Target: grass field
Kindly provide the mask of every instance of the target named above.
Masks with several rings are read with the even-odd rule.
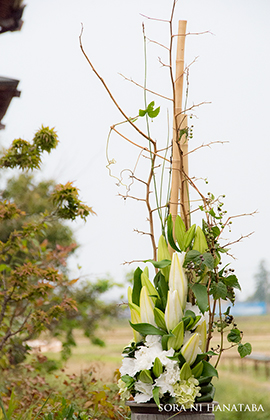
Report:
[[[238,354],[236,348],[225,352],[221,362],[219,372],[220,378],[215,380],[216,392],[216,398],[220,404],[257,404],[257,408],[261,403],[265,412],[216,412],[216,420],[223,420],[227,419],[232,420],[240,419],[247,420],[252,419],[265,420],[270,418],[270,378],[266,376],[264,367],[262,366],[255,372],[253,366],[250,362],[245,362],[245,372],[242,371],[242,365],[240,357],[236,358]],[[121,364],[121,354],[123,347],[129,343],[133,336],[132,332],[127,320],[113,321],[108,325],[104,325],[99,332],[100,337],[106,341],[106,347],[102,348],[89,344],[89,340],[78,330],[76,334],[77,346],[74,348],[72,357],[68,360],[65,371],[68,373],[80,373],[82,370],[90,368],[96,378],[101,379],[108,383],[112,381],[115,370],[119,368]],[[236,321],[240,330],[244,330],[244,338],[243,342],[251,342],[253,349],[253,353],[261,353],[270,356],[270,315],[265,316],[247,317],[239,317]],[[48,353],[47,356],[54,358],[58,358],[59,354]],[[218,343],[217,337],[214,337],[213,346]]]

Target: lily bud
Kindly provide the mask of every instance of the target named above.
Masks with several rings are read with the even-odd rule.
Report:
[[[159,358],[157,357],[156,356],[153,367],[153,372],[156,378],[158,378],[163,372],[163,366]]]
[[[148,293],[152,300],[155,305],[156,298],[160,297],[157,291],[145,273],[143,272],[141,275],[141,282],[142,286],[146,286]]]
[[[169,278],[169,289],[172,290],[177,290],[179,295],[180,300],[182,309],[183,310],[185,309],[187,296],[188,285],[186,276],[183,267],[183,265],[185,254],[179,254],[175,252],[172,257],[172,261]]]
[[[165,239],[163,235],[161,235],[159,239],[158,246],[158,253],[157,251],[158,257],[158,261],[161,261],[165,259],[171,260],[171,256]],[[164,276],[166,280],[167,281],[168,281],[170,269],[169,266],[160,270],[161,272]]]
[[[167,349],[173,348],[175,350],[179,350],[182,344],[183,344],[184,334],[184,324],[182,320],[172,331],[172,334],[174,334],[174,337],[169,337],[167,344]]]
[[[204,233],[200,227],[198,226],[196,230],[194,241],[192,249],[195,250],[199,251],[202,254],[208,250],[208,246]]]
[[[198,353],[199,347],[199,340],[200,338],[198,333],[194,333],[196,334],[192,334],[192,335],[186,344],[182,347],[181,352],[186,361],[189,365],[192,365],[196,359]]]
[[[141,371],[138,379],[144,383],[148,383],[152,384],[153,382],[153,378],[152,380],[151,373],[149,372],[150,371],[145,369]]]
[[[141,319],[140,315],[136,309],[130,308],[131,316],[131,320],[132,324],[134,324],[141,323]],[[140,341],[141,341],[142,337],[140,333],[133,329],[134,339],[136,343]]]
[[[148,323],[154,326],[156,326],[154,315],[154,306],[153,302],[151,298],[149,298],[149,294],[146,286],[143,286],[141,290],[140,298],[140,302],[141,322],[144,323]]]
[[[147,266],[146,266],[143,271],[143,272],[149,279],[149,270]]]
[[[180,300],[179,295],[177,290],[170,290],[169,289],[168,294],[167,302],[165,310],[165,321],[168,331],[170,331],[174,329],[179,323],[183,317],[183,313]]]
[[[207,333],[206,320],[203,320],[201,324],[198,325],[195,331],[197,332],[195,333],[199,333],[200,337],[200,342],[199,346],[202,352],[205,352],[206,348]]]
[[[184,364],[181,369],[180,372],[180,379],[183,380],[187,380],[192,376],[192,372],[188,363],[184,363]]]
[[[129,305],[131,303],[133,303],[132,300],[132,288],[130,285],[128,288],[128,293],[127,293]]]

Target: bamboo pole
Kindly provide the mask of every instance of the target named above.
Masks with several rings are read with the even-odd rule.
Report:
[[[185,47],[186,21],[180,20],[178,26],[178,35],[176,59],[176,69],[174,87],[174,112],[173,135],[172,160],[172,180],[170,202],[170,214],[171,212],[173,222],[175,222],[176,217],[179,212],[179,197],[180,199],[180,203],[181,215],[188,229],[189,224],[188,211],[189,207],[188,190],[187,183],[183,175],[183,171],[188,174],[187,142],[186,136],[183,135],[179,144],[180,129],[184,129],[187,124],[187,120],[186,116],[182,114],[183,88],[184,70],[184,53]]]

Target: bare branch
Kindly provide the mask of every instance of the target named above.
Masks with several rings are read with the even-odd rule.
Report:
[[[160,155],[155,152],[151,151],[146,147],[141,146],[138,144],[129,139],[118,131],[118,130],[115,129],[115,126],[111,126],[111,129],[115,131],[116,133],[129,142],[134,145],[149,153],[159,157],[160,158],[169,162],[170,162],[169,160],[164,157]]]
[[[171,35],[174,37],[183,36],[196,35],[200,35],[207,34],[216,35],[210,31],[202,31],[204,32],[199,32],[195,33],[189,32],[184,35],[185,34],[178,35],[180,34]]]
[[[172,65],[163,63],[160,57],[158,57],[158,60],[160,64],[164,67],[172,68],[171,67],[171,66]]]
[[[147,232],[141,231],[140,231],[137,229],[133,229],[133,231],[139,234],[143,235],[147,235],[151,236],[152,234]]]
[[[224,224],[222,229],[221,229],[220,233],[218,237],[220,237],[225,228],[230,222],[233,219],[246,216],[253,216],[253,215],[258,213],[258,211],[256,210],[250,213],[246,213],[238,215],[232,216],[229,217]]]
[[[128,195],[125,195],[118,193],[118,197],[119,196],[125,200],[128,198],[129,198],[133,199],[137,201],[141,201],[145,202],[147,200],[140,198]]]
[[[162,19],[150,17],[146,15],[140,13],[141,16],[147,18],[145,19],[159,21],[168,23],[171,21]]]
[[[188,155],[202,148],[207,147],[211,148],[211,145],[216,144],[220,144],[229,143],[229,141],[213,141],[207,144],[203,144],[196,148],[183,155],[184,156]]]
[[[168,51],[169,51],[169,48],[162,44],[154,40],[152,40],[149,38],[147,38],[148,41],[152,43],[156,44],[165,49]]]
[[[211,104],[211,102],[207,101],[202,102],[197,104],[193,104],[191,107],[187,108],[176,114],[176,118],[177,117],[182,114],[185,114],[186,112],[191,110],[197,107],[207,104]]]
[[[118,74],[126,80],[147,91],[157,96],[164,98],[164,99],[172,101],[174,99],[165,96],[149,89],[139,84],[132,79],[131,78],[127,78],[127,77],[120,73]]]
[[[144,260],[134,260],[130,261],[125,261],[121,264],[124,265],[131,265],[133,263],[144,263]]]
[[[249,238],[252,234],[256,233],[254,231],[246,235],[241,235],[237,240],[230,242],[223,246],[221,247],[224,248],[225,248],[232,245],[233,244],[237,243],[241,241],[246,238]]]

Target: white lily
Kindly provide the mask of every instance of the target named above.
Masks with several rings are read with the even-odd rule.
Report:
[[[176,290],[169,290],[168,293],[167,302],[165,310],[165,321],[168,331],[172,330],[178,325],[181,320],[183,316],[183,313],[180,300],[178,291]]]
[[[196,358],[199,351],[200,351],[199,347],[199,343],[200,337],[198,333],[194,333],[183,347],[182,346],[181,352],[186,361],[189,365],[192,365],[194,362]]]
[[[185,254],[184,253],[180,254],[175,252],[172,257],[172,261],[170,270],[169,281],[169,289],[172,290],[176,290],[178,291],[181,304],[182,310],[184,310],[186,305],[188,285],[186,276],[183,268],[183,264],[185,256]]]
[[[140,308],[141,322],[144,323],[148,323],[154,326],[156,326],[156,325],[154,317],[154,313],[153,308],[154,310],[154,305],[152,300],[149,296],[149,294],[148,290],[146,286],[143,286],[141,290],[140,297]]]
[[[195,331],[197,332],[195,333],[199,333],[200,337],[200,341],[199,346],[202,352],[205,352],[206,348],[207,333],[206,320],[204,319],[201,324],[198,325]]]

